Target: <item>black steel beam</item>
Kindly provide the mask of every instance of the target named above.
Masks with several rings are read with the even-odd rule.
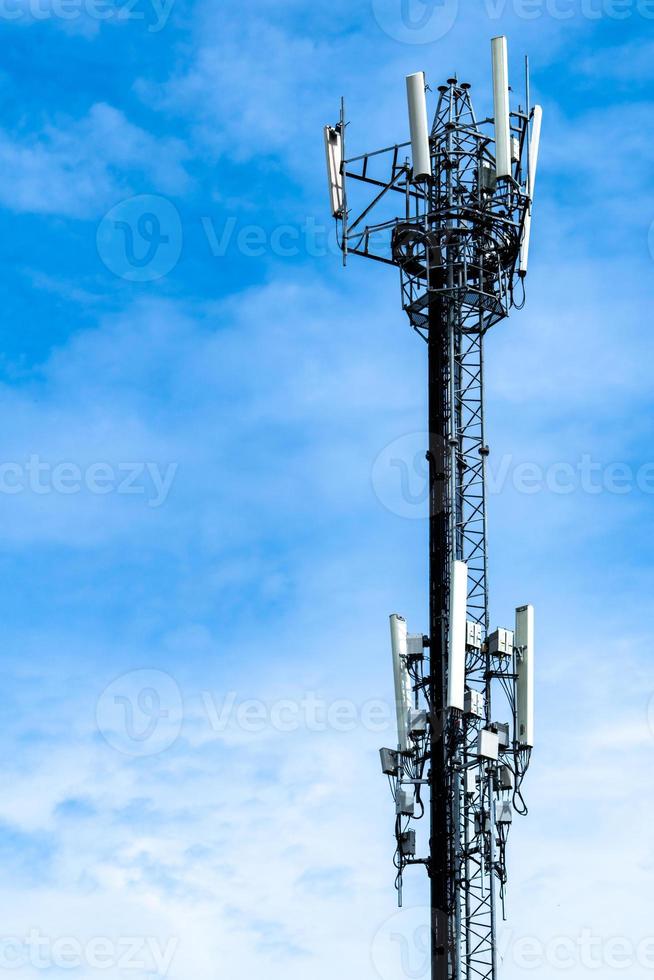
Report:
[[[432,717],[430,755],[430,856],[428,864],[431,894],[431,980],[452,980],[453,972],[451,878],[452,880],[450,810],[447,767],[446,708],[447,618],[449,591],[449,545],[448,541],[449,487],[448,471],[449,463],[448,437],[450,412],[448,395],[449,361],[447,318],[444,305],[438,298],[430,306],[428,348],[430,512],[429,574],[430,578],[430,702]]]

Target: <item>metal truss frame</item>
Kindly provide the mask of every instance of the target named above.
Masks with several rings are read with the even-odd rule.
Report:
[[[498,902],[506,877],[504,854],[507,834],[497,828],[495,807],[502,794],[498,787],[498,764],[480,762],[477,746],[480,731],[494,724],[493,697],[499,681],[511,704],[514,735],[503,756],[520,777],[529,759],[518,762],[510,684],[516,675],[512,657],[500,664],[482,649],[468,651],[466,686],[485,695],[485,714],[480,718],[445,709],[450,571],[453,560],[466,561],[469,572],[468,619],[481,625],[484,640],[489,631],[486,478],[487,449],[484,421],[484,336],[490,328],[508,316],[513,305],[521,238],[530,203],[522,166],[529,129],[529,109],[511,114],[520,153],[511,178],[496,182],[491,120],[477,121],[468,86],[453,78],[439,88],[438,105],[431,134],[432,180],[413,182],[406,142],[344,161],[345,203],[339,221],[341,245],[345,258],[351,253],[400,268],[402,304],[415,331],[427,342],[429,363],[430,481],[430,619],[428,675],[414,673],[416,699],[424,697],[431,721],[426,739],[416,747],[415,758],[401,762],[406,774],[418,784],[429,766],[431,840],[428,860],[398,858],[399,883],[405,866],[425,863],[432,885],[432,980],[497,980],[496,926]],[[353,214],[349,188],[366,186],[373,196]],[[343,108],[339,126],[344,146],[347,122]],[[475,786],[470,790],[470,772],[475,772]]]

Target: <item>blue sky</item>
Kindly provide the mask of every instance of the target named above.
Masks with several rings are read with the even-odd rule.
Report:
[[[0,558],[4,712],[0,814],[1,954],[20,940],[16,977],[65,976],[327,979],[398,976],[383,953],[388,930],[413,936],[427,895],[419,875],[407,882],[407,917],[395,921],[392,881],[392,802],[378,770],[376,748],[392,739],[387,615],[401,610],[417,631],[425,626],[426,527],[420,506],[406,508],[379,459],[395,444],[411,463],[425,418],[425,350],[401,314],[395,271],[353,262],[345,273],[332,247],[320,127],[337,119],[339,96],[347,95],[350,147],[360,151],[407,138],[403,75],[424,68],[434,87],[455,71],[470,80],[479,113],[489,112],[489,37],[508,33],[515,86],[530,53],[534,95],[545,107],[545,126],[528,304],[488,337],[488,424],[496,486],[490,497],[493,620],[509,624],[515,604],[535,603],[539,629],[539,742],[528,787],[531,816],[513,831],[503,978],[549,977],[574,945],[574,977],[586,974],[578,946],[589,930],[599,948],[599,980],[615,976],[615,938],[631,945],[629,977],[649,976],[640,944],[650,938],[654,726],[652,644],[652,292],[654,12],[645,0],[444,1],[405,8],[425,25],[407,32],[400,0],[314,5],[294,0],[242,3],[6,0],[0,7],[0,297],[2,302],[0,404]],[[25,951],[32,931],[46,938],[46,967]],[[516,951],[527,938],[543,945],[527,972]],[[89,943],[112,943],[105,970],[92,966]],[[66,969],[61,941],[77,942],[78,970]],[[536,492],[524,492],[524,464],[536,467]],[[123,960],[128,939],[140,944],[136,966]]]

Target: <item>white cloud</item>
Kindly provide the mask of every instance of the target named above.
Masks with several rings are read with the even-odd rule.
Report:
[[[143,189],[142,181],[147,178],[149,189],[166,193],[181,191],[189,185],[184,163],[187,154],[181,142],[170,138],[158,138],[131,123],[120,110],[104,103],[95,103],[87,116],[78,120],[63,120],[46,125],[40,132],[24,135],[0,130],[0,202],[12,211],[80,218],[95,218],[110,206],[135,192],[136,173],[139,179],[138,191]]]
[[[364,507],[374,500],[370,488],[371,461],[390,437],[397,418],[410,428],[419,410],[418,392],[394,386],[396,358],[419,359],[422,352],[405,327],[379,321],[376,334],[360,335],[358,310],[348,310],[346,296],[337,301],[317,281],[301,287],[284,281],[187,314],[171,302],[143,301],[124,314],[106,316],[97,329],[80,331],[18,385],[0,388],[0,403],[13,425],[5,436],[0,498],[5,538],[15,544],[47,540],[87,546],[122,538],[136,531],[159,537],[164,526],[170,528],[169,547],[179,546],[181,527],[200,527],[208,544],[221,550],[244,535],[249,542],[266,521],[277,527],[284,513],[289,521],[305,519],[319,501],[341,510],[351,508],[350,489]],[[26,465],[33,455],[53,466],[69,461],[86,473],[95,463],[109,463],[115,468],[132,463],[176,467],[173,488],[163,507],[148,511],[147,495],[35,492],[29,480],[27,492],[9,492],[17,477],[4,473],[8,464]],[[355,418],[366,419],[345,460],[331,426],[350,429]],[[250,457],[244,447],[266,431],[268,448]],[[388,336],[388,346],[377,343],[380,329]],[[300,434],[310,423],[312,438]],[[351,357],[352,343],[359,348],[359,356]],[[277,577],[277,587],[283,588],[284,575]],[[238,425],[224,424],[236,415]],[[273,573],[268,587],[276,588]]]

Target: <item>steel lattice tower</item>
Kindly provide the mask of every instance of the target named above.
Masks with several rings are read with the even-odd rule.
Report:
[[[484,337],[516,305],[516,290],[524,291],[541,113],[530,109],[527,84],[526,105],[509,115],[506,41],[494,40],[495,118],[477,122],[468,86],[453,78],[438,89],[438,103],[431,133],[424,133],[422,173],[420,169],[420,94],[413,75],[408,80],[413,141],[347,160],[345,153],[346,116],[325,132],[332,202],[344,255],[355,254],[400,267],[403,306],[415,331],[425,340],[428,354],[429,436],[429,506],[430,602],[428,635],[410,635],[402,617],[391,617],[400,743],[397,750],[382,749],[382,768],[391,777],[396,805],[396,864],[400,899],[403,873],[409,865],[426,865],[431,889],[431,971],[433,980],[497,980],[496,921],[506,879],[505,847],[514,811],[526,813],[520,790],[533,744],[533,609],[517,609],[516,630],[491,631],[489,613],[486,498],[487,449],[484,422]],[[418,807],[429,814],[429,855],[417,858],[415,831],[410,829]],[[496,695],[501,694],[508,722],[497,724]],[[374,195],[354,208],[356,188]],[[413,162],[401,154],[411,145]],[[422,798],[425,786],[429,789],[428,805]]]

